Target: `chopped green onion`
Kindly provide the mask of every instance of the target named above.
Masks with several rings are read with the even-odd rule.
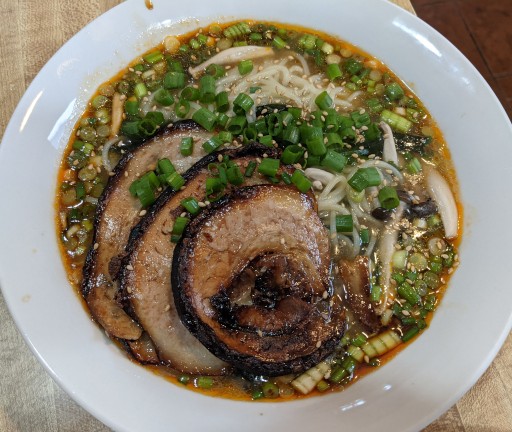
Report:
[[[163,54],[159,51],[155,51],[153,52],[148,54],[143,57],[144,61],[148,62],[146,63],[154,64],[159,62],[163,60],[164,59]]]
[[[142,207],[147,207],[152,204],[155,200],[154,190],[152,186],[148,177],[144,176],[137,180],[130,186],[130,191],[134,190],[137,197],[140,201]]]
[[[218,93],[215,98],[216,107],[218,112],[223,113],[227,112],[229,108],[229,102],[228,93],[225,91]]]
[[[333,103],[332,99],[326,91],[322,91],[315,99],[315,103],[321,110],[325,110],[331,107]]]
[[[282,135],[282,139],[285,143],[292,144],[298,144],[298,143],[300,139],[300,131],[298,127],[291,124],[285,129],[284,128]]]
[[[369,115],[366,111],[362,113],[360,111],[356,111],[351,113],[351,117],[354,123],[354,126],[358,129],[359,129],[363,126],[369,126],[371,122],[371,119]]]
[[[281,156],[281,160],[284,164],[288,164],[291,165],[296,163],[301,159],[304,154],[305,150],[303,147],[296,145],[290,145],[285,148]]]
[[[279,36],[275,36],[273,40],[273,44],[277,49],[281,49],[286,47],[286,41],[285,41],[280,37]]]
[[[155,101],[159,104],[163,106],[169,106],[173,104],[174,103],[174,99],[173,97],[168,90],[164,88],[161,88],[155,92],[154,97]]]
[[[401,99],[405,94],[402,88],[398,83],[394,82],[388,85],[387,85],[385,89],[385,93],[391,101],[393,101]]]
[[[257,163],[253,161],[250,161],[247,166],[244,173],[245,177],[251,177],[256,169]]]
[[[268,132],[271,136],[277,136],[281,134],[283,130],[283,124],[281,120],[281,117],[277,114],[279,113],[273,113],[267,116]]]
[[[131,97],[126,100],[124,107],[126,114],[133,116],[134,116],[138,115],[139,111],[139,103],[136,97]]]
[[[245,115],[251,108],[254,104],[254,102],[252,98],[248,95],[244,93],[240,93],[235,99],[233,102],[233,111],[238,115]]]
[[[416,326],[413,326],[404,333],[401,339],[403,343],[408,341],[418,334],[420,329]]]
[[[421,298],[417,292],[414,289],[408,282],[404,282],[398,286],[397,291],[400,297],[404,298],[406,300],[411,304],[413,305],[418,304],[421,302]]]
[[[223,141],[217,136],[212,136],[212,137],[203,143],[202,146],[206,153],[210,153],[218,149],[223,143]]]
[[[275,384],[269,381],[264,383],[263,382],[262,389],[263,393],[265,397],[266,398],[275,398],[279,397],[279,387]]]
[[[395,113],[385,109],[381,113],[381,120],[389,124],[391,127],[399,132],[408,133],[412,127],[413,123],[405,118]]]
[[[243,175],[242,174],[238,165],[234,164],[234,165],[228,168],[227,167],[226,173],[228,182],[232,184],[237,186],[241,185],[244,181]]]
[[[185,180],[179,173],[175,172],[174,172],[167,176],[166,181],[172,189],[176,191],[180,189],[185,185]]]
[[[410,174],[417,174],[422,171],[422,167],[421,164],[418,159],[414,157],[409,162],[406,167]]]
[[[238,65],[238,70],[240,74],[241,75],[245,75],[249,73],[253,70],[254,65],[252,60],[242,60]]]
[[[291,177],[292,183],[296,186],[298,190],[304,193],[310,190],[310,189],[312,185],[311,181],[307,178],[303,172],[299,170],[295,170]]]
[[[184,99],[180,99],[175,105],[175,109],[176,115],[180,118],[185,118],[189,112],[190,110],[190,102]]]
[[[234,39],[242,38],[244,35],[249,34],[251,33],[251,29],[248,23],[244,22],[240,22],[230,26],[223,31],[223,35],[227,38]]]
[[[201,77],[199,87],[199,100],[204,103],[210,103],[215,101],[215,79],[213,76],[206,74]]]
[[[247,123],[247,118],[244,116],[236,116],[230,119],[232,120],[229,123],[227,128],[229,132],[236,136],[240,135],[245,127]]]
[[[353,220],[352,215],[336,215],[335,219],[336,221],[336,231],[342,233],[352,233],[353,229]]]
[[[195,39],[191,39],[190,42],[189,42],[192,49],[196,50],[200,48],[200,42]]]
[[[268,147],[273,147],[274,141],[272,136],[268,135],[263,135],[265,136],[258,137],[258,142]]]
[[[78,182],[75,187],[76,198],[79,200],[80,200],[86,196],[86,192],[84,183],[80,182]]]
[[[287,185],[288,185],[292,184],[291,177],[287,172],[282,172],[281,174],[281,178],[283,182]]]
[[[323,127],[323,129],[327,132],[337,132],[339,128],[339,125],[338,121],[339,117],[337,113],[333,112],[334,113],[328,113],[325,117],[325,121]]]
[[[157,170],[159,174],[167,175],[171,174],[176,171],[175,168],[169,159],[165,158],[164,159],[160,159],[157,164]]]
[[[359,233],[360,239],[362,245],[366,245],[369,243],[370,233],[368,228],[362,228]]]
[[[169,57],[167,60],[169,71],[174,72],[184,72],[184,69],[182,63],[178,60],[172,59],[172,57]]]
[[[225,128],[230,118],[224,113],[217,113],[216,119],[216,123],[219,127],[224,128]]]
[[[372,285],[370,295],[370,299],[371,301],[376,303],[380,301],[382,290],[380,286],[378,285]]]
[[[352,339],[351,344],[357,347],[361,347],[363,345],[367,342],[367,338],[363,333],[359,333]]]
[[[140,100],[141,99],[148,94],[148,91],[144,83],[143,82],[139,82],[141,83],[136,84],[134,88],[134,93],[136,97]]]
[[[373,113],[377,113],[381,112],[384,108],[381,102],[377,98],[367,99],[367,104],[372,114]]]
[[[198,214],[200,212],[201,208],[200,208],[197,200],[193,197],[190,197],[186,198],[181,201],[181,205],[192,215],[194,216]]]
[[[372,123],[367,126],[367,129],[362,131],[362,133],[364,137],[366,142],[370,142],[379,140],[381,136],[381,131],[379,127],[378,127],[376,123]]]
[[[214,381],[212,377],[208,376],[201,376],[197,378],[196,379],[196,386],[203,389],[210,389],[214,386]]]
[[[231,143],[233,140],[233,136],[231,132],[225,131],[223,131],[218,134],[219,139],[224,143]]]
[[[328,149],[326,154],[324,158],[321,162],[321,166],[325,167],[332,170],[336,172],[342,172],[347,162],[347,158],[343,155],[333,150]]]
[[[192,154],[193,150],[193,141],[192,137],[186,137],[181,140],[180,147],[180,151],[183,156],[189,156]]]
[[[215,64],[211,64],[206,68],[206,72],[210,75],[215,79],[217,79],[223,77],[226,73],[226,71],[224,67],[220,65]]]
[[[174,222],[171,233],[171,241],[176,244],[185,230],[185,228],[190,221],[190,219],[186,217],[180,216],[178,216]]]
[[[169,72],[164,76],[163,83],[164,87],[168,89],[181,89],[185,87],[186,77],[186,75],[182,72]]]
[[[344,68],[348,73],[352,75],[356,74],[363,68],[363,64],[360,62],[352,58],[348,58],[345,62],[344,64]]]
[[[225,187],[225,184],[219,179],[221,178],[207,178],[206,181],[206,193],[208,198],[211,198],[215,194],[219,193],[223,191]]]
[[[316,388],[319,392],[324,392],[329,389],[330,385],[328,382],[322,379],[317,383]]]
[[[378,198],[380,203],[383,208],[390,210],[396,208],[399,204],[399,199],[395,188],[389,186],[385,186],[379,191]]]
[[[332,132],[330,133],[325,134],[325,137],[327,140],[326,146],[331,146],[340,145],[336,147],[338,147],[343,146],[343,142],[340,135],[337,133]]]
[[[199,89],[190,86],[186,86],[182,91],[180,95],[181,98],[188,101],[194,101],[198,100],[200,95],[199,90]]]
[[[352,176],[348,181],[348,183],[352,188],[358,192],[362,191],[368,187],[372,186],[376,186],[380,185],[381,181],[380,175],[378,171],[375,167],[369,167],[365,168],[359,168]]]
[[[275,177],[279,169],[280,163],[279,159],[268,158],[264,158],[259,165],[258,170],[258,172],[269,177]]]
[[[321,51],[328,55],[332,54],[334,50],[334,47],[330,44],[326,42],[324,42],[321,47]]]
[[[217,116],[212,112],[205,108],[200,108],[192,115],[192,119],[201,126],[208,131],[212,131],[215,125]]]

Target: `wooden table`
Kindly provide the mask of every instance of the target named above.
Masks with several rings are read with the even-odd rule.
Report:
[[[0,129],[2,136],[9,119],[23,93],[37,73],[58,48],[86,24],[121,1],[117,0],[73,0],[17,1],[0,0],[0,13],[2,23],[0,29],[0,57],[2,64],[0,71]],[[73,402],[52,380],[28,349],[9,315],[3,298],[0,293],[0,432],[48,432],[61,431],[102,432],[110,430]],[[481,432],[512,432],[512,336],[509,336],[503,348],[488,370],[472,389],[453,407],[439,419],[422,432]],[[392,0],[407,10],[414,12],[409,0]]]

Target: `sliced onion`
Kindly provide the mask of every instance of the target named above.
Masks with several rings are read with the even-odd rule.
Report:
[[[457,236],[458,230],[458,212],[455,200],[452,192],[446,180],[437,170],[430,166],[427,166],[425,170],[426,178],[427,190],[430,196],[436,202],[444,227],[446,238],[453,238]]]
[[[114,145],[121,141],[124,137],[115,137],[111,139],[110,139],[103,145],[102,154],[102,163],[104,167],[109,173],[112,172],[113,168],[110,162],[109,155],[110,148]]]
[[[249,46],[242,46],[238,47],[229,48],[217,54],[206,61],[193,68],[189,68],[189,73],[193,76],[195,76],[211,64],[216,64],[220,65],[238,62],[244,60],[259,58],[274,54],[272,48],[267,47]]]

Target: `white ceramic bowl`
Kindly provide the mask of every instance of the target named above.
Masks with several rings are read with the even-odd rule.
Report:
[[[0,150],[0,183],[2,187],[2,206],[0,230],[0,282],[10,310],[28,344],[58,383],[79,403],[113,429],[122,431],[205,430],[211,431],[314,430],[414,431],[422,428],[451,406],[480,376],[492,360],[510,330],[512,304],[507,286],[511,233],[506,227],[511,208],[507,176],[512,158],[512,132],[510,123],[496,97],[474,67],[446,40],[420,20],[383,0],[328,0],[281,2],[270,1],[244,2],[230,0],[175,2],[155,0],[152,12],[139,0],[125,2],[94,21],[63,46],[41,71],[22,98],[7,129]],[[58,251],[53,206],[58,166],[72,127],[95,88],[135,57],[171,33],[181,33],[217,19],[251,18],[286,22],[319,29],[345,39],[384,61],[413,88],[440,125],[450,147],[460,183],[465,211],[464,237],[460,249],[461,264],[428,331],[391,362],[341,393],[287,403],[250,403],[211,398],[177,387],[128,360],[92,323],[67,281]]]

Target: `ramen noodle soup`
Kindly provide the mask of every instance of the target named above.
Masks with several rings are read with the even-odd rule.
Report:
[[[93,319],[130,357],[179,385],[212,395],[247,400],[287,400],[339,390],[382,364],[426,329],[458,261],[457,250],[462,216],[450,154],[432,117],[411,90],[384,64],[350,44],[312,30],[273,23],[242,21],[228,24],[214,24],[182,37],[170,36],[99,87],[76,126],[62,161],[57,190],[58,234],[69,279],[82,296]]]

